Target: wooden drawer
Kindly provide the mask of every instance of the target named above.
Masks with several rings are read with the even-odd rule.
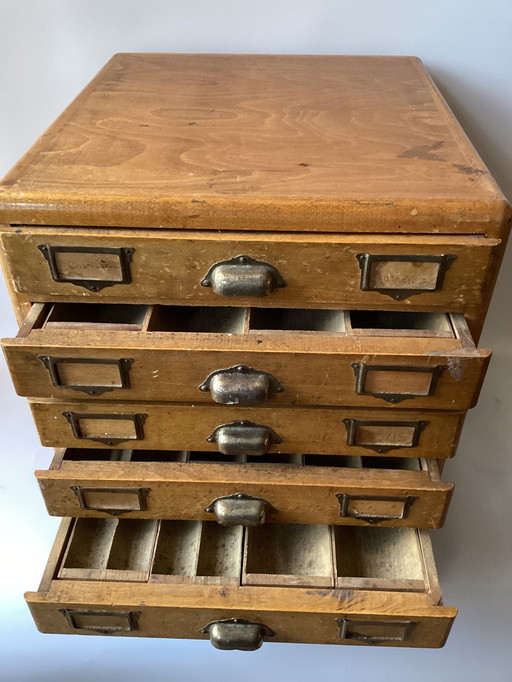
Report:
[[[217,648],[257,649],[264,641],[427,647],[443,646],[457,610],[440,605],[441,596],[427,532],[404,528],[362,528],[318,525],[274,524],[253,528],[225,527],[211,522],[101,519],[64,519],[39,591],[25,595],[38,628],[43,632],[210,639]]]
[[[223,300],[234,306],[300,307],[325,306],[361,308],[406,309],[412,304],[415,309],[463,312],[482,306],[490,294],[491,270],[501,250],[499,239],[465,235],[431,235],[291,234],[242,232],[234,233],[139,230],[104,230],[69,228],[23,227],[5,229],[1,235],[8,278],[12,281],[15,291],[26,295],[33,301],[98,301],[122,303],[142,303],[223,305]],[[243,264],[236,260],[241,256],[248,258]]]
[[[317,523],[364,526],[369,525],[433,528],[442,526],[454,484],[441,482],[436,461],[398,458],[305,455],[226,456],[220,453],[156,451],[67,449],[57,451],[50,469],[35,472],[49,512],[55,516],[150,518],[194,520],[215,520],[224,525],[259,525],[263,523]]]
[[[405,406],[416,409],[466,409],[475,405],[491,352],[476,349],[461,314],[359,311],[111,305],[83,304],[34,304],[16,339],[3,340],[5,351],[17,393],[27,396],[69,399],[106,397],[117,400],[141,400],[204,403],[216,402],[233,405],[288,404],[387,407]]]
[[[403,410],[396,411],[342,408],[274,407],[232,407],[165,403],[63,402],[52,400],[29,400],[33,415],[43,446],[60,447],[115,448],[120,446],[146,450],[222,451],[225,455],[246,454],[285,453],[374,456],[384,454],[401,457],[447,458],[454,455],[465,413]]]

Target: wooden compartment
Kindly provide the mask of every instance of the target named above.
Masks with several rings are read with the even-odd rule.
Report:
[[[326,525],[274,524],[245,529],[245,541],[241,581],[243,585],[281,586],[334,587],[331,529]]]
[[[233,584],[238,584],[240,570],[239,557],[241,552],[243,537],[243,527],[224,527],[212,522],[168,520],[160,522],[159,532],[151,574],[151,581],[170,583]]]
[[[119,448],[128,447],[138,450],[173,450],[218,452],[220,445],[215,435],[221,427],[242,426],[244,430],[237,442],[238,453],[229,452],[225,454],[242,454],[246,446],[253,446],[253,435],[256,430],[262,448],[270,455],[285,453],[376,456],[446,458],[455,453],[464,416],[462,412],[447,412],[350,408],[293,406],[253,407],[178,404],[147,402],[139,403],[96,401],[64,401],[42,399],[29,401],[42,444],[51,447]],[[372,430],[368,436],[368,424]]]
[[[157,521],[137,519],[130,521],[112,518],[108,519],[77,519],[74,526],[58,575],[59,578],[82,580],[144,581],[148,580],[158,525]]]
[[[360,311],[174,306],[106,306],[116,312],[112,317],[97,304],[34,304],[16,338],[2,341],[16,390],[20,395],[77,400],[85,395],[92,401],[103,395],[116,400],[141,400],[242,405],[282,404],[319,405],[424,409],[467,409],[475,404],[491,353],[476,349],[463,316],[420,312]]]
[[[132,578],[124,556],[129,555],[130,540],[136,543],[139,558],[140,536],[126,529],[127,546],[120,545],[123,555],[115,578],[88,573],[91,559],[83,550],[75,553],[73,564],[76,576],[64,572],[77,533],[92,521],[66,519],[62,524],[38,592],[25,595],[37,626],[42,632],[188,638],[205,638],[214,623],[248,622],[270,641],[373,645],[442,647],[457,610],[442,605],[428,534],[424,531],[405,529],[334,528],[327,526],[279,525],[241,530],[196,522],[156,521],[158,536],[155,550],[155,529],[147,525],[143,566],[152,566],[144,582]],[[113,562],[111,533],[95,534],[96,556],[108,555]],[[351,583],[350,590],[338,586]],[[108,524],[104,519],[91,522]],[[410,553],[400,558],[397,553]],[[125,524],[138,523],[126,519]]]
[[[213,452],[76,449],[58,450],[49,470],[36,471],[36,475],[49,512],[53,515],[92,518],[154,518],[191,520],[217,520],[214,511],[206,511],[216,499],[242,494],[266,501],[275,511],[265,514],[265,524],[320,523],[361,526],[371,525],[434,528],[443,524],[454,484],[441,481],[437,461],[411,458],[272,454],[260,457],[228,456]]]

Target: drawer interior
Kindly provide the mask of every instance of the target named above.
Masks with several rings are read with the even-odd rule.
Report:
[[[123,331],[157,333],[259,334],[277,334],[281,332],[311,333],[350,337],[406,337],[457,338],[467,335],[464,328],[461,333],[454,322],[454,316],[443,313],[405,311],[354,311],[323,309],[290,309],[147,305],[77,303],[55,303],[51,304],[34,304],[30,324],[23,325],[18,336],[25,336],[32,331],[41,330],[77,329],[103,331]],[[460,316],[455,316],[461,326]]]
[[[428,464],[425,459],[395,457],[324,455],[309,455],[278,453],[272,453],[261,456],[248,456],[244,455],[230,456],[215,452],[168,451],[156,450],[103,449],[69,448],[57,452],[51,465],[52,469],[60,468],[65,462],[112,462],[137,463],[203,463],[240,464],[253,466],[274,464],[289,467],[305,467],[309,469],[315,467],[409,471],[428,471]]]
[[[212,521],[179,521],[103,519],[80,518],[73,521],[55,577],[59,580],[95,580],[233,585],[345,588],[354,589],[429,592],[436,583],[435,568],[428,558],[430,554],[428,535],[415,529],[401,528],[336,527],[327,525],[271,524],[256,527],[222,526]]]
[[[59,578],[93,580],[98,579],[128,581],[147,581],[156,534],[159,527],[158,521],[133,519],[133,521],[114,519],[82,519],[75,526],[67,546],[58,575]]]

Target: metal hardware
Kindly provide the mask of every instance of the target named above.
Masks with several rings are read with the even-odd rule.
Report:
[[[447,368],[447,366],[438,365],[431,367],[379,365],[367,365],[363,363],[351,363],[356,377],[356,385],[355,390],[358,395],[368,395],[379,398],[391,403],[397,403],[410,398],[419,397],[430,397],[434,395],[437,385],[438,379]],[[432,374],[428,392],[424,393],[409,393],[376,392],[364,390],[367,374],[374,371],[397,372],[424,373]]]
[[[101,610],[85,610],[59,609],[59,612],[63,614],[67,620],[70,627],[76,630],[82,630],[93,631],[105,635],[118,633],[124,633],[138,630],[138,619],[140,612],[131,611],[129,612],[105,611]],[[113,622],[117,622],[117,624],[99,626],[85,622],[90,618],[92,619],[96,618],[105,619],[112,618]],[[125,625],[119,624],[124,618],[126,622]]]
[[[336,495],[340,503],[340,516],[344,518],[352,518],[366,521],[367,523],[374,524],[389,520],[399,520],[407,518],[408,514],[410,508],[417,498],[416,496],[397,496],[393,497],[377,496],[361,496],[342,493]],[[372,515],[354,511],[350,511],[349,506],[353,500],[388,502],[399,502],[403,504],[402,513],[395,515]]]
[[[122,488],[110,487],[100,488],[94,487],[71,486],[71,489],[75,494],[82,509],[87,510],[100,511],[114,516],[118,516],[124,513],[136,511],[147,511],[147,496],[151,488],[127,487]],[[122,494],[127,495],[131,494],[136,498],[136,502],[131,508],[127,507],[120,508],[110,507],[104,507],[97,505],[88,504],[86,497],[89,493],[107,494],[112,495],[114,499],[116,495]]]
[[[210,391],[212,399],[216,402],[229,405],[255,405],[267,401],[275,393],[279,393],[285,391],[280,383],[269,373],[256,370],[244,365],[239,365],[212,372],[198,388],[204,392]]]
[[[361,641],[370,644],[377,644],[387,642],[404,642],[410,640],[411,634],[417,624],[416,622],[408,621],[377,621],[339,618],[341,619],[335,619],[340,628],[340,639]],[[365,627],[374,628],[376,632],[381,629],[385,633],[386,629],[391,630],[396,629],[396,635],[383,634],[367,635],[357,632],[357,628],[362,626]]]
[[[407,448],[414,448],[418,445],[421,432],[427,426],[429,422],[424,420],[412,422],[398,421],[379,421],[359,420],[347,418],[342,420],[347,430],[347,445],[366,448],[374,451],[380,454],[384,454],[394,449]],[[413,430],[410,442],[406,444],[395,443],[389,444],[356,442],[357,428],[366,426],[374,426],[392,429],[408,428],[412,428]]]
[[[46,244],[42,244],[37,247],[43,254],[49,265],[51,275],[54,281],[61,283],[67,283],[83,287],[92,292],[97,292],[106,287],[121,284],[131,284],[131,279],[130,262],[134,249],[129,247],[89,247],[67,246],[54,246]],[[89,279],[82,277],[76,277],[62,276],[59,272],[55,257],[57,253],[113,254],[118,256],[120,277],[112,280],[104,279]]]
[[[213,265],[200,283],[205,287],[212,287],[215,294],[232,297],[238,296],[253,297],[260,297],[270,294],[274,289],[286,287],[286,283],[276,268],[268,263],[256,260],[246,255],[241,255],[228,260],[219,262]]]
[[[228,619],[215,621],[208,624],[199,631],[202,634],[209,634],[211,643],[215,648],[223,650],[230,650],[253,651],[259,649],[263,642],[263,637],[272,637],[276,635],[272,630],[263,624],[237,618]]]
[[[48,356],[38,356],[48,370],[53,385],[59,388],[71,389],[87,393],[89,395],[96,396],[108,391],[116,389],[130,389],[130,384],[129,371],[134,359],[130,358],[122,358],[118,360],[87,358],[67,358]],[[66,384],[62,382],[59,374],[58,365],[63,363],[78,364],[94,364],[117,365],[119,372],[119,377],[120,385],[112,386],[105,385],[103,386],[78,385]]]
[[[209,443],[216,443],[218,451],[225,455],[236,455],[259,456],[266,454],[272,445],[281,443],[282,439],[270,427],[256,424],[249,421],[243,420],[241,421],[236,421],[218,426],[206,439]]]
[[[148,415],[140,413],[136,414],[79,414],[72,412],[64,412],[63,415],[71,425],[72,431],[75,438],[96,441],[111,446],[115,445],[121,442],[133,440],[144,440],[144,435],[143,424]],[[83,434],[80,425],[80,420],[87,420],[85,419],[104,420],[121,420],[132,421],[134,425],[135,436],[118,437],[98,436],[88,436]]]
[[[216,520],[220,525],[227,526],[239,525],[246,526],[258,526],[265,523],[267,513],[275,514],[278,510],[265,500],[242,493],[237,493],[232,495],[217,498],[210,503],[205,509],[206,512],[215,514]]]
[[[429,293],[438,291],[442,288],[446,271],[449,269],[456,256],[451,254],[437,256],[433,255],[377,255],[365,253],[356,254],[362,272],[361,276],[360,289],[363,291],[376,291],[379,293],[387,295],[398,301],[403,300],[411,296],[427,292]],[[423,263],[437,263],[439,266],[436,279],[432,286],[421,288],[409,288],[375,287],[371,285],[371,275],[372,265],[378,262],[400,262]]]

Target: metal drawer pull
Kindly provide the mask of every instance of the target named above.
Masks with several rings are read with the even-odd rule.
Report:
[[[417,623],[412,621],[399,621],[346,619],[345,618],[335,619],[340,629],[339,637],[343,640],[354,640],[364,642],[370,644],[376,644],[390,642],[405,642],[411,640],[411,635]]]
[[[362,272],[360,285],[361,291],[375,291],[389,296],[398,301],[403,300],[414,295],[439,291],[443,285],[445,274],[455,259],[455,255],[378,255],[361,253],[356,255]]]
[[[280,393],[285,390],[281,385],[271,374],[253,369],[244,365],[238,365],[229,368],[217,370],[210,374],[199,387],[201,391],[206,392],[210,391],[212,399],[216,402],[228,405],[255,405],[266,401],[275,393]]]
[[[258,526],[265,523],[267,513],[275,514],[277,511],[270,503],[263,499],[255,497],[242,493],[238,493],[228,496],[220,497],[212,501],[205,509],[206,512],[215,514],[217,523],[224,526],[242,525],[243,526]]]
[[[135,511],[147,511],[147,496],[151,488],[127,487],[106,487],[104,488],[94,487],[72,486],[71,489],[75,494],[82,509],[87,510],[100,511],[111,515],[118,516],[124,513]]]
[[[412,496],[361,496],[342,493],[336,495],[340,503],[340,516],[344,518],[352,518],[362,520],[371,524],[375,524],[389,520],[397,520],[406,519],[410,508],[418,497]]]
[[[219,262],[213,265],[201,282],[202,286],[212,288],[215,294],[232,297],[238,296],[251,297],[260,297],[270,294],[274,289],[286,287],[286,283],[276,268],[268,263],[256,260],[246,255],[241,255],[228,260]]]
[[[96,247],[56,246],[42,244],[37,247],[48,262],[52,278],[55,282],[72,284],[83,287],[93,292],[97,292],[106,287],[121,284],[131,284],[130,260],[135,249],[128,247]]]
[[[391,403],[397,403],[407,399],[418,397],[430,397],[435,394],[439,378],[448,367],[441,365],[429,367],[398,365],[367,365],[363,363],[351,363],[356,379],[355,392],[359,395],[367,395],[382,399]],[[392,387],[395,382],[401,385],[402,390],[394,392]]]
[[[97,610],[85,610],[59,609],[59,612],[63,614],[67,620],[71,628],[75,630],[84,630],[96,632],[105,635],[119,633],[125,633],[138,630],[138,618],[141,612],[124,612]]]
[[[225,455],[236,455],[259,456],[266,454],[272,445],[281,443],[282,439],[268,426],[260,425],[245,420],[243,421],[238,421],[218,426],[206,440],[211,443],[216,443],[218,451]]]
[[[223,650],[230,650],[253,651],[259,649],[263,642],[263,637],[272,637],[276,635],[272,630],[263,624],[249,621],[244,619],[232,618],[233,619],[220,620],[209,623],[199,631],[202,634],[209,634],[211,643],[215,648]]]
[[[101,395],[102,393],[116,389],[130,389],[130,383],[129,371],[133,362],[133,358],[123,358],[116,360],[89,358],[67,358],[48,356],[37,356],[48,370],[53,385],[59,388],[70,389],[81,391],[93,396]],[[106,377],[110,378],[112,383],[104,384],[87,384],[91,379],[91,370],[95,376],[102,374],[102,380],[105,381]]]

